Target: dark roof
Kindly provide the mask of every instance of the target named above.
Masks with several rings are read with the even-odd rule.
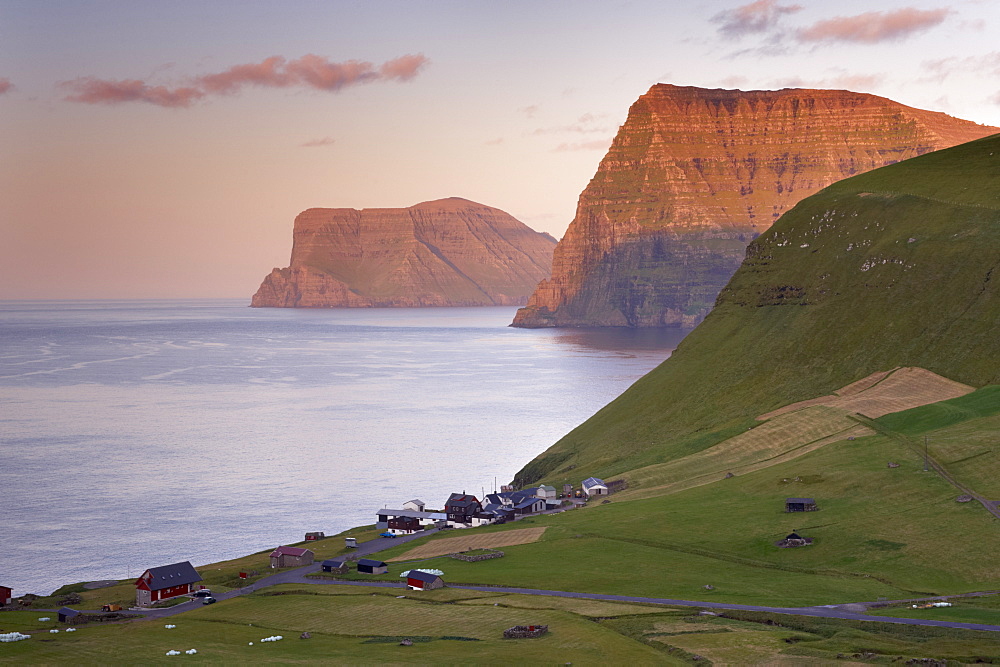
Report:
[[[476,496],[465,494],[452,493],[449,497],[447,503],[449,505],[454,505],[464,503],[470,504],[479,502]]]
[[[515,505],[515,509],[521,509],[532,506],[537,502],[543,502],[544,504],[544,499],[534,498],[529,498]]]
[[[308,552],[312,553],[309,549],[287,546],[278,546],[270,555],[270,557],[279,557],[283,555],[286,555],[298,557],[304,556]]]
[[[418,570],[412,570],[407,574],[407,578],[417,579],[426,583],[431,583],[440,578],[441,576]]]
[[[69,617],[75,617],[81,613],[68,607],[63,607],[58,610],[57,614],[62,616]]]
[[[385,562],[369,559],[361,559],[357,561],[357,565],[362,565],[370,567],[381,567],[386,566]]]
[[[345,558],[336,558],[332,559],[328,559],[323,561],[320,565],[327,567],[342,567],[346,560]]]
[[[790,540],[797,539],[795,540],[804,539],[796,533],[794,532],[790,534],[784,539],[789,540]]]
[[[786,498],[786,504],[815,504],[815,500],[812,498]]]
[[[194,583],[202,580],[189,561],[177,563],[148,569],[140,578],[145,581],[150,590],[159,590],[175,586]]]

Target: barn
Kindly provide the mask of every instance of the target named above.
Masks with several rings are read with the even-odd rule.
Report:
[[[414,590],[429,590],[443,587],[444,583],[441,576],[419,570],[411,570],[407,575],[407,585]]]
[[[357,563],[357,570],[359,573],[378,574],[386,574],[388,570],[387,564],[385,562],[369,559],[360,559]]]
[[[813,498],[786,498],[785,505],[785,512],[794,512],[815,511],[819,510]]]
[[[270,554],[270,562],[272,568],[298,567],[312,564],[314,559],[314,552],[308,549],[288,546],[280,546]]]
[[[12,593],[12,589],[8,587],[4,586],[0,586],[0,606],[12,603],[13,598]]]
[[[588,497],[599,495],[608,495],[608,487],[602,480],[594,477],[590,477],[583,481],[581,485],[584,492]]]
[[[174,564],[147,569],[135,582],[136,590],[136,600],[138,606],[148,606],[158,601],[192,593],[192,585],[202,580],[188,560]]]
[[[81,613],[68,607],[61,607],[57,612],[59,622],[67,623]]]

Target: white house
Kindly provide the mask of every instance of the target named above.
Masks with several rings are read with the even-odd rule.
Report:
[[[582,482],[582,488],[584,492],[588,497],[602,495],[608,495],[608,489],[603,480],[591,476]]]
[[[403,503],[402,508],[407,510],[411,510],[419,512],[424,512],[425,508],[425,504],[422,500],[414,499]]]
[[[543,485],[538,487],[538,497],[542,497],[547,500],[556,500],[558,497],[558,493],[556,488],[552,486],[548,485]]]

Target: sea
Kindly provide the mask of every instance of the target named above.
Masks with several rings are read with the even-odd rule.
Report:
[[[441,507],[451,492],[484,493],[510,481],[520,468],[668,357],[686,330],[518,329],[509,327],[515,308],[337,309],[254,309],[243,300],[5,301],[0,306],[0,581],[20,594],[47,594],[66,583],[139,576],[146,568],[187,560],[198,566],[302,540],[306,531],[334,533],[375,522],[375,511],[420,498],[431,508]]]

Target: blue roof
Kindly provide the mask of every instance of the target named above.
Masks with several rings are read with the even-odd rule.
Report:
[[[523,501],[515,506],[515,509],[520,509],[531,506],[538,502],[542,502],[545,503],[543,499],[536,498],[532,498]]]
[[[346,560],[345,558],[335,558],[333,559],[328,559],[323,561],[321,565],[323,566],[336,567],[342,567]]]
[[[602,486],[606,486],[603,480],[593,477],[591,477],[586,479],[582,482],[582,486],[586,487],[599,485]]]

